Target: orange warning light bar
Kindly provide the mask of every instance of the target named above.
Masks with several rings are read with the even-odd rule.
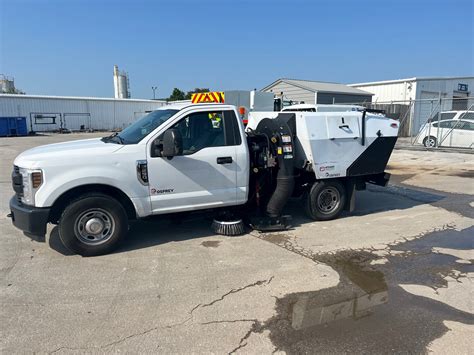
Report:
[[[196,93],[192,94],[191,99],[192,103],[224,103],[225,98],[224,93],[225,92],[206,92],[204,93]]]

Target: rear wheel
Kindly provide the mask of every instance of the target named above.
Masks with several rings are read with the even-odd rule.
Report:
[[[94,256],[108,253],[115,249],[126,234],[128,229],[128,217],[122,205],[115,199],[107,195],[96,193],[98,194],[88,194],[80,197],[67,206],[62,215],[58,225],[60,239],[67,248],[74,252],[83,256]]]
[[[437,141],[436,137],[430,136],[429,137],[425,137],[423,141],[423,145],[428,148],[436,147],[436,143]]]
[[[321,181],[314,183],[311,189],[306,195],[306,200],[305,202],[307,215],[314,220],[329,220],[337,218],[343,210],[346,200],[346,190],[343,184],[337,181]]]

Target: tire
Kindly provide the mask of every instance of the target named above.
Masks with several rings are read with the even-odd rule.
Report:
[[[106,254],[114,250],[124,238],[128,230],[128,217],[122,205],[114,198],[104,194],[98,193],[89,193],[81,196],[69,204],[62,213],[58,226],[59,236],[64,246],[73,252],[85,256],[94,256]]]
[[[430,137],[425,137],[423,140],[423,144],[425,147],[430,148],[436,147],[437,141],[436,137],[432,136],[428,136]]]
[[[331,220],[337,218],[343,210],[347,199],[347,194],[344,185],[337,181],[334,180],[324,181],[315,182],[310,191],[306,195],[305,207],[307,215],[312,219],[322,221]]]

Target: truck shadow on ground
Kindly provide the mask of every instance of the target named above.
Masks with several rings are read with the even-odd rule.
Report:
[[[354,216],[364,216],[377,213],[399,210],[409,209],[420,205],[429,204],[433,205],[444,199],[444,195],[427,192],[400,186],[390,185],[386,187],[382,187],[369,185],[365,191],[356,191],[356,203],[355,210],[351,213],[344,211],[340,217],[342,219]],[[287,205],[284,212],[293,216],[293,226],[296,227],[309,223],[314,223],[314,221],[309,219],[306,215],[302,207],[304,202],[302,199],[292,199]]]
[[[157,246],[172,242],[178,242],[186,240],[203,238],[215,235],[211,229],[212,218],[208,215],[202,214],[197,214],[194,216],[173,215],[156,217],[156,218],[131,222],[129,231],[125,239],[119,247],[114,253],[120,253]],[[51,231],[48,242],[50,247],[61,254],[68,256],[74,254],[62,244],[59,235],[58,228],[55,226]]]
[[[167,243],[216,236],[211,229],[213,214],[197,212],[190,214],[181,214],[165,215],[139,221],[131,222],[129,232],[125,240],[115,253],[119,253],[156,246]],[[418,205],[429,203],[434,203],[444,198],[443,196],[406,188],[391,186],[384,188],[374,186],[365,191],[357,192],[356,209],[351,213],[344,212],[341,219],[353,216],[361,216],[394,210],[408,209]],[[291,199],[283,212],[292,216],[292,227],[296,228],[315,221],[308,218],[305,213],[302,199]],[[54,226],[49,238],[49,244],[51,248],[64,255],[71,255],[72,253],[64,247],[59,237],[58,229]]]

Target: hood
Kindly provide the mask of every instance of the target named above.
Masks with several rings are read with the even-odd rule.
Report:
[[[21,167],[28,168],[40,168],[52,164],[60,164],[69,165],[72,161],[77,165],[82,161],[86,162],[89,160],[113,153],[125,146],[113,143],[105,143],[99,138],[90,139],[73,141],[40,146],[25,151],[16,157],[14,164]]]

